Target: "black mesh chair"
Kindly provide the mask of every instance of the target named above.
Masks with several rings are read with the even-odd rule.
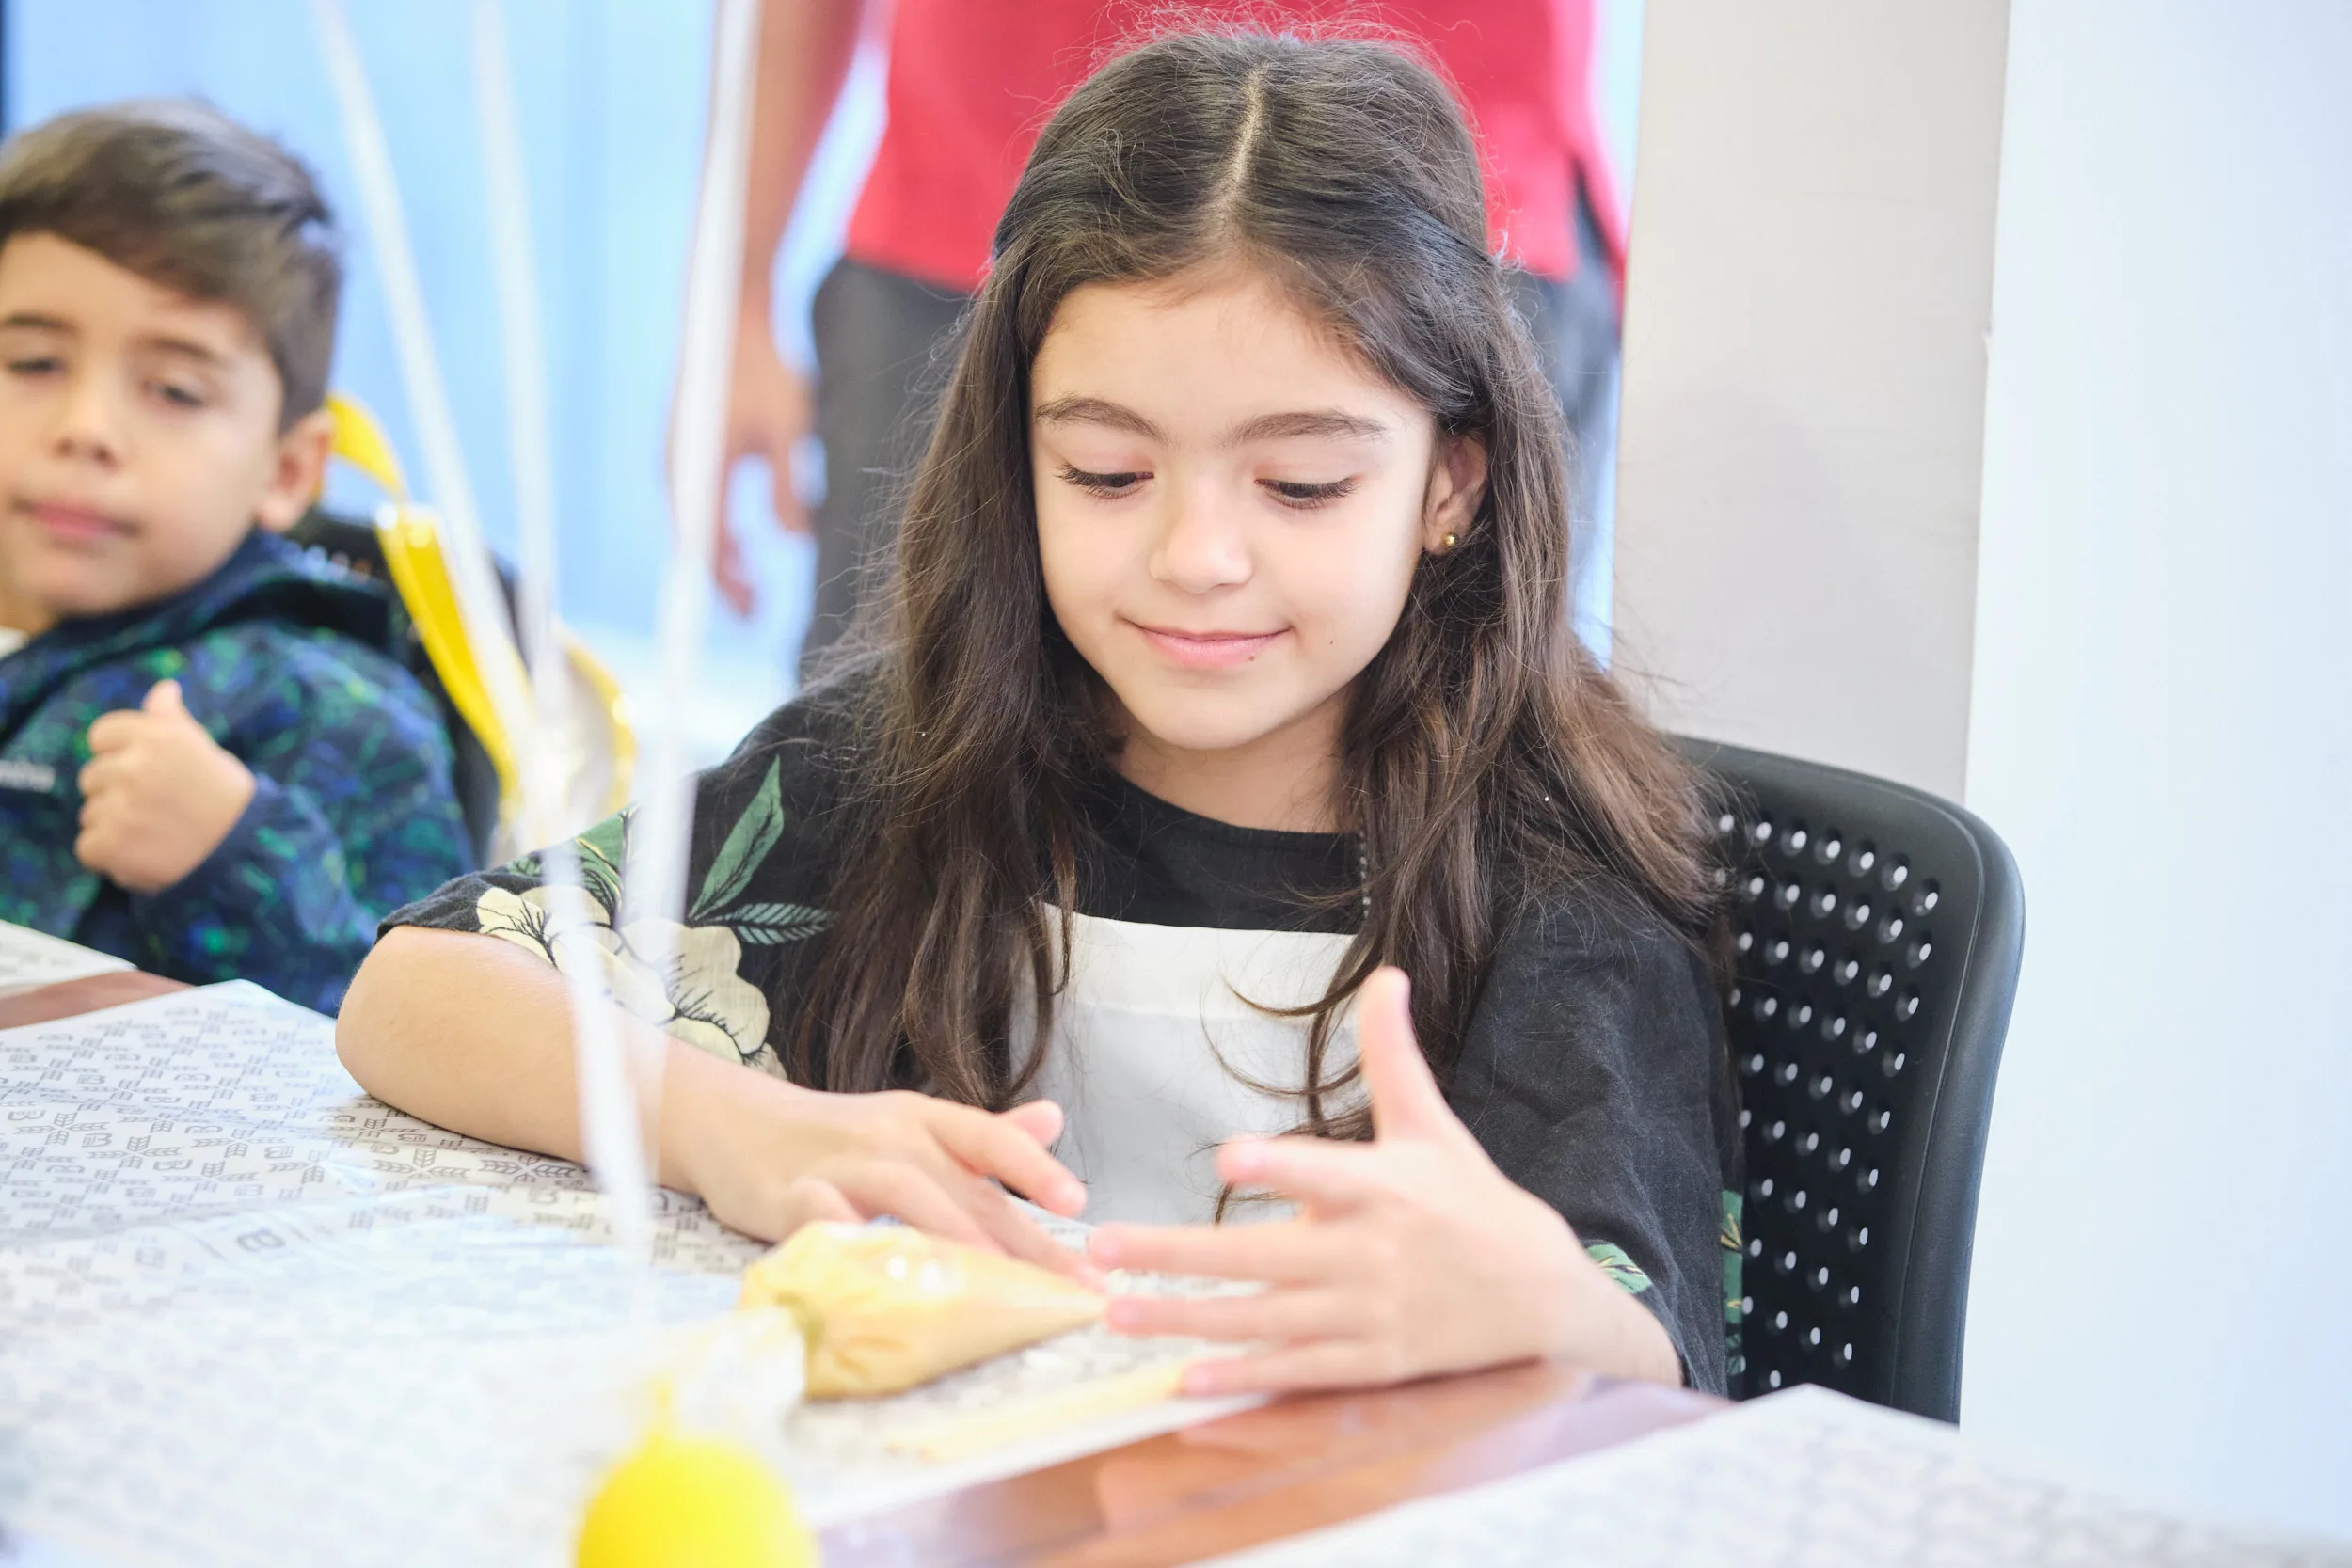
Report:
[[[1725,786],[1718,828],[1732,866],[1736,981],[1728,995],[1729,1036],[1741,1099],[1746,1154],[1741,1395],[1809,1382],[1919,1415],[1957,1421],[1970,1259],[1987,1124],[2023,950],[2024,903],[2016,864],[1998,836],[1970,813],[1924,792],[1849,771],[1727,746],[1686,743],[1683,750]]]

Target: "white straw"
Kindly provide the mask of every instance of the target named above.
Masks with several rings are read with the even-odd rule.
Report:
[[[626,924],[636,958],[672,985],[676,925],[683,918],[693,791],[674,784],[687,772],[687,713],[694,691],[723,478],[720,471],[738,285],[757,20],[756,0],[718,0],[709,135],[688,277],[672,475],[673,536],[658,607],[659,699],[651,707],[645,776],[658,786],[632,818],[626,911],[608,911],[616,927]],[[518,510],[523,640],[537,702],[525,689],[516,662],[486,648],[479,660],[498,722],[515,741],[527,832],[556,845],[541,866],[554,905],[567,904],[580,880],[550,778],[561,654],[554,634],[555,522],[543,348],[536,311],[524,183],[501,21],[494,0],[474,5],[474,57],[503,333]],[[419,434],[426,476],[441,510],[453,585],[470,630],[500,626],[502,606],[430,330],[388,148],[342,0],[312,0],[362,202],[385,285],[394,342]],[[616,1242],[643,1259],[650,1243],[650,1186],[631,1086],[601,994],[582,973],[572,975],[584,1150],[612,1202]],[[578,910],[549,907],[551,944]]]
[[[543,845],[540,874],[550,894],[550,942],[561,940],[560,921],[576,920],[586,904],[559,764],[566,673],[556,620],[559,553],[545,359],[520,136],[500,0],[473,0],[472,56],[507,391],[507,420],[517,510],[519,620],[534,705],[529,741],[515,752],[521,772],[526,842]],[[650,1263],[652,1191],[637,1099],[611,1007],[587,963],[564,968],[572,1009],[583,1152],[609,1201],[616,1243],[641,1268]],[[658,1070],[645,1078],[658,1088]]]
[[[634,822],[628,876],[632,910],[658,944],[670,942],[684,917],[692,803],[691,787],[670,787],[687,772],[689,717],[697,687],[701,628],[708,614],[712,553],[723,492],[723,434],[739,292],[753,84],[759,20],[756,0],[717,0],[708,136],[688,272],[671,466],[672,536],[657,614],[659,700],[651,708],[645,776],[656,783]],[[675,954],[647,948],[640,953],[658,974],[669,973]]]
[[[313,0],[313,8],[374,254],[381,269],[396,354],[417,430],[427,481],[440,516],[453,586],[470,638],[486,637],[504,624],[502,594],[482,532],[454,419],[439,369],[389,149],[342,0]],[[477,660],[498,724],[516,740],[530,733],[529,704],[518,663],[502,646],[476,646]]]
[[[470,12],[473,78],[485,175],[485,191],[501,336],[507,421],[517,522],[518,624],[543,744],[560,721],[556,681],[562,676],[555,628],[558,562],[554,482],[545,368],[526,182],[500,0],[475,0]],[[547,779],[555,756],[539,745],[517,753],[527,795],[522,837],[529,845],[546,845],[577,824],[560,820],[560,790]]]

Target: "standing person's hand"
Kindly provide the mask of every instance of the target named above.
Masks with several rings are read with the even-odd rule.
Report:
[[[795,483],[794,453],[814,427],[813,391],[808,379],[786,360],[776,346],[766,312],[747,303],[739,319],[725,417],[719,494],[722,515],[714,541],[713,578],[723,599],[739,615],[749,615],[756,609],[756,592],[739,540],[726,525],[724,511],[727,482],[743,458],[764,457],[769,468],[771,510],[778,525],[787,532],[804,532],[811,525]],[[670,460],[675,461],[675,399]]]
[[[739,614],[750,615],[757,598],[739,545],[723,525],[725,485],[739,462],[756,453],[769,463],[773,517],[787,531],[805,531],[810,524],[795,487],[794,451],[815,427],[810,380],[784,360],[774,342],[771,282],[776,259],[809,169],[841,94],[862,32],[882,10],[861,0],[761,0],[752,76],[748,154],[742,170],[739,272],[733,365],[726,401],[720,490],[723,517],[714,544],[713,578],[723,599]],[[735,69],[739,62],[713,60],[713,75]],[[674,464],[675,391],[670,453]]]
[[[255,793],[255,778],[241,761],[219,746],[186,709],[177,682],[166,679],[151,689],[140,707],[101,715],[87,731],[92,758],[78,775],[84,800],[74,852],[79,862],[135,893],[153,893],[179,882],[206,859],[232,829]]]
[[[1297,1217],[1275,1223],[1169,1227],[1106,1225],[1092,1235],[1089,1255],[1098,1265],[1263,1282],[1263,1293],[1208,1298],[1119,1297],[1108,1320],[1115,1331],[1260,1342],[1253,1354],[1199,1363],[1186,1371],[1185,1392],[1201,1395],[1383,1384],[1549,1355],[1619,1375],[1678,1382],[1679,1363],[1660,1321],[1605,1275],[1558,1212],[1507,1180],[1445,1102],[1412,1035],[1404,974],[1385,968],[1367,980],[1359,1002],[1359,1052],[1376,1133],[1369,1145],[1302,1137],[1229,1141],[1218,1153],[1220,1178],[1240,1187],[1271,1190],[1298,1203]]]

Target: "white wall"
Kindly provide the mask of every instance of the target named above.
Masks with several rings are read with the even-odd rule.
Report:
[[[1629,270],[1616,535],[1615,654],[1662,723],[1688,732],[1842,764],[1958,795],[1964,777],[1976,540],[2007,0],[1814,0],[1797,6],[1648,0]]]
[[[1966,797],[2015,847],[2028,894],[2026,968],[1999,1089],[1977,1245],[1963,1409],[1966,1426],[2001,1446],[2170,1503],[2352,1534],[2352,6],[2330,0],[2012,0]]]

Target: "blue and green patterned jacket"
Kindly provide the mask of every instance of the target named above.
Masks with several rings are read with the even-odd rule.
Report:
[[[174,597],[133,611],[62,624],[0,660],[0,917],[120,956],[150,971],[197,983],[244,976],[305,1006],[335,1011],[384,914],[469,868],[469,842],[453,788],[450,739],[434,700],[390,653],[405,626],[392,594],[257,529],[212,577]],[[183,881],[150,896],[131,893],[82,866],[74,857],[88,725],[103,712],[135,706],[161,678],[177,679],[190,713],[257,778],[252,802],[216,849]]]

